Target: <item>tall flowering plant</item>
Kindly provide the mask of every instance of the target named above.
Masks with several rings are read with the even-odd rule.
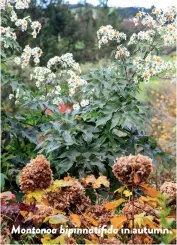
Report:
[[[81,87],[87,83],[87,82],[79,77],[81,72],[79,64],[73,59],[73,55],[69,53],[60,56],[56,56],[48,61],[45,67],[39,66],[41,56],[43,52],[39,47],[31,47],[27,44],[23,49],[20,56],[15,56],[21,51],[18,42],[18,38],[15,31],[20,29],[23,33],[24,32],[30,29],[32,37],[36,38],[41,29],[41,24],[37,21],[32,21],[29,15],[22,19],[18,18],[18,10],[29,8],[29,0],[24,1],[2,1],[1,4],[2,15],[1,38],[2,51],[3,57],[2,62],[6,62],[8,56],[12,57],[13,53],[14,62],[23,69],[29,65],[33,60],[35,66],[32,71],[30,77],[35,87],[35,91],[30,89],[23,84],[23,83],[12,86],[14,92],[9,95],[9,99],[14,98],[16,103],[21,103],[29,106],[40,101],[40,105],[45,104],[44,108],[47,109],[47,104],[52,105],[57,105],[60,103],[64,103],[63,99],[66,99],[67,102],[72,103],[72,98],[75,102],[74,96]],[[80,107],[79,102],[73,107],[76,108]],[[85,102],[80,101],[82,106],[86,106]],[[9,54],[9,50],[14,51]],[[8,26],[6,26],[8,22]]]
[[[153,158],[153,163],[158,164],[159,159],[163,156],[163,162],[169,162],[170,158],[165,155],[158,147],[155,141],[150,137],[146,135],[145,128],[145,124],[150,123],[150,109],[137,100],[137,94],[139,91],[139,84],[143,82],[148,82],[152,76],[162,76],[174,80],[175,76],[175,64],[170,61],[164,61],[160,54],[161,50],[167,43],[167,37],[169,40],[168,45],[174,45],[175,40],[176,22],[176,11],[175,7],[171,7],[166,13],[156,9],[152,11],[152,16],[143,12],[138,12],[134,20],[136,25],[142,23],[143,29],[138,33],[134,33],[128,41],[126,34],[113,29],[113,27],[109,25],[101,27],[97,32],[99,48],[113,43],[117,43],[117,49],[111,52],[115,59],[111,66],[107,68],[95,69],[89,69],[88,74],[82,77],[87,81],[86,86],[84,86],[83,94],[85,108],[80,109],[80,104],[76,103],[73,106],[74,111],[64,119],[62,125],[59,121],[54,125],[50,125],[50,129],[47,134],[43,130],[44,141],[38,147],[53,158],[57,173],[62,174],[68,171],[81,176],[86,172],[93,172],[97,174],[100,172],[105,173],[109,176],[109,169],[113,162],[114,155],[126,155],[131,153],[136,154],[140,152]],[[55,119],[60,117],[56,115]]]
[[[36,145],[35,152],[43,152],[48,155],[55,169],[56,175],[60,175],[69,171],[76,175],[82,176],[86,173],[93,172],[97,174],[100,172],[109,174],[115,155],[123,155],[140,153],[150,155],[156,164],[160,156],[165,158],[164,162],[171,160],[157,146],[156,142],[145,134],[145,124],[150,123],[149,118],[149,109],[137,100],[137,94],[139,90],[139,84],[142,82],[148,82],[152,76],[161,76],[174,78],[175,70],[175,66],[173,62],[165,62],[160,55],[161,48],[165,45],[174,45],[176,38],[176,9],[172,6],[166,13],[156,9],[152,10],[152,16],[143,12],[139,12],[134,19],[136,25],[142,24],[143,30],[138,33],[134,33],[128,41],[126,34],[113,29],[113,27],[109,25],[102,27],[98,30],[98,44],[100,48],[113,42],[117,43],[117,48],[112,53],[115,59],[111,66],[107,68],[95,69],[89,69],[88,75],[82,76],[79,64],[74,60],[73,55],[69,53],[54,57],[49,60],[45,66],[40,66],[40,57],[43,51],[38,47],[25,46],[21,55],[14,58],[14,61],[24,69],[33,57],[35,65],[30,76],[33,86],[28,86],[22,82],[11,82],[13,92],[9,96],[10,99],[14,99],[16,104],[24,109],[23,117],[19,117],[15,119],[28,126],[27,131],[23,131],[23,137],[26,137]],[[3,11],[9,13],[11,22],[25,31],[30,23],[32,30],[32,34],[35,39],[41,27],[37,21],[32,22],[29,17],[25,17],[25,20],[18,21],[17,16],[13,11],[18,8],[20,2],[16,3],[5,2],[5,7],[3,4]],[[58,110],[58,104],[69,103],[70,113],[61,114]],[[4,46],[4,50],[7,50],[8,43],[12,35],[8,36],[4,35],[2,42]],[[20,9],[28,7],[28,3],[22,1]],[[50,109],[50,115],[46,116],[47,109]],[[35,138],[31,136],[31,129],[34,129],[33,134]]]
[[[137,13],[134,19],[135,26],[136,25],[142,24],[143,30],[137,33],[133,33],[128,42],[126,47],[121,44],[122,41],[127,39],[125,34],[113,29],[113,27],[109,25],[101,27],[97,32],[99,43],[100,48],[105,45],[109,45],[111,42],[115,42],[118,44],[117,49],[113,52],[116,60],[123,64],[126,78],[129,82],[145,82],[149,81],[152,76],[156,76],[162,74],[168,76],[172,76],[174,74],[175,66],[171,61],[166,62],[158,55],[160,52],[162,47],[167,46],[172,46],[176,45],[176,10],[175,6],[171,6],[166,13],[157,9],[152,9],[152,16],[142,11]],[[129,72],[127,65],[132,63],[131,72]],[[131,53],[129,52],[128,47],[133,46]]]

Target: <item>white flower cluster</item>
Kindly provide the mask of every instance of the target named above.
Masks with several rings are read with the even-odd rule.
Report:
[[[143,12],[138,12],[133,20],[134,20],[135,25],[137,25],[141,22],[142,24],[156,29],[163,38],[165,46],[166,45],[174,45],[176,44],[177,36],[177,14],[176,7],[174,6],[171,7],[170,6],[166,12],[161,11],[163,10],[153,9],[152,12],[153,16],[154,14],[154,19],[150,14]]]
[[[139,12],[137,13],[135,18],[133,18],[133,20],[135,24],[136,27],[138,25],[141,18],[142,18],[141,23],[144,25],[148,25],[146,26],[152,27],[156,25],[156,21],[154,20],[152,16],[151,16],[147,13],[143,12]]]
[[[13,9],[11,12],[11,16],[10,18],[12,22],[15,22],[15,24],[18,28],[19,26],[23,32],[27,30],[28,26],[28,22],[31,26],[32,30],[32,34],[33,38],[36,38],[37,35],[41,29],[41,25],[38,21],[34,21],[32,22],[31,18],[28,16],[22,19],[18,19],[16,12]]]
[[[16,89],[14,94],[9,94],[9,98],[10,100],[14,98],[15,100],[15,104],[19,104],[20,102],[19,101],[20,97],[24,97],[28,94],[26,94],[26,91],[25,91],[19,87],[17,88]]]
[[[137,74],[141,76],[144,80],[145,81],[149,81],[150,77],[155,75],[159,75],[160,73],[167,72],[174,70],[175,68],[174,64],[170,61],[166,62],[161,59],[161,57],[154,55],[153,57],[151,54],[147,56],[145,60],[144,60],[140,57],[135,58],[134,62],[132,63],[136,66],[135,67]]]
[[[97,31],[97,35],[99,42],[99,49],[102,45],[103,44],[108,44],[109,41],[117,41],[115,42],[119,43],[123,40],[126,40],[126,35],[125,33],[116,31],[111,25],[106,25],[108,26],[103,26]],[[130,54],[127,48],[121,46],[123,45],[118,45],[117,48],[115,56],[116,59],[120,58],[124,56],[125,57],[129,57]]]
[[[89,105],[90,102],[87,98],[86,100],[82,100],[80,103],[79,105],[79,103],[75,103],[73,106],[73,110],[79,110],[81,106],[82,107],[87,107],[85,106]]]
[[[1,0],[0,2],[0,6],[2,10],[8,9],[6,8],[9,7],[13,7],[14,4],[14,8],[19,9],[26,9],[30,6],[29,5],[30,0]]]
[[[20,95],[20,89],[18,87],[15,92],[15,96],[14,94],[9,94],[9,99],[12,100],[10,99],[14,98],[18,99]]]
[[[28,27],[28,18],[24,18],[22,19],[17,19],[15,23],[16,26],[21,28],[22,32],[26,31]]]
[[[32,23],[31,21],[31,27],[33,31],[32,34],[33,38],[36,38],[37,34],[40,32],[41,28],[41,24],[37,21],[33,21]]]
[[[36,86],[39,88],[44,84],[42,83],[47,84],[54,83],[55,77],[56,79],[56,74],[54,73],[49,69],[45,67],[36,67],[34,68],[34,72],[35,73],[31,74],[30,79],[33,80],[33,79],[36,80]]]
[[[51,89],[50,90],[47,94],[46,97],[46,99],[52,102],[52,104],[57,105],[59,105],[59,103],[62,103],[62,99],[60,95],[61,95],[61,87],[58,85],[55,86]]]
[[[119,43],[123,40],[126,40],[126,34],[121,32],[119,32],[113,29],[114,28],[110,25],[106,25],[108,26],[101,26],[99,30],[97,31],[97,35],[99,42],[99,48],[101,48],[102,44],[107,44],[108,42],[113,40],[117,42],[118,43]]]
[[[14,3],[15,1],[15,8],[18,9],[25,9],[29,7],[30,0],[21,0],[13,1],[13,0],[10,2]]]
[[[79,64],[73,59],[73,55],[71,53],[67,53],[65,54],[60,57],[59,56],[55,56],[55,57],[50,59],[47,64],[47,66],[49,69],[53,67],[51,66],[61,66],[61,68],[66,69],[66,68],[71,69],[78,72],[81,72]]]
[[[18,17],[17,19],[17,15],[15,11],[13,9],[11,12],[11,17],[10,18],[12,22],[13,22],[17,21]]]
[[[36,63],[37,65],[40,61],[39,57],[40,58],[42,54],[42,50],[38,47],[32,48],[30,48],[28,44],[24,49],[22,54],[21,57],[16,57],[14,60],[14,61],[17,65],[21,64],[22,69],[23,68],[28,65],[29,62],[31,57],[33,57],[35,65]]]
[[[76,74],[74,71],[70,70],[63,70],[58,73],[56,72],[57,73],[52,72],[52,70],[46,67],[38,67],[38,66],[34,68],[34,72],[31,75],[30,79],[35,81],[36,83],[37,88],[39,88],[41,92],[44,91],[45,95],[45,96],[39,98],[42,100],[50,101],[52,104],[56,104],[57,105],[62,102],[61,91],[61,86],[57,83],[63,79],[67,82],[69,90],[69,96],[71,97],[75,94],[77,89],[82,86],[87,84],[87,81],[86,81]],[[87,99],[86,101],[85,99],[81,104],[82,107],[86,106],[88,103]]]
[[[39,32],[41,28],[41,24],[37,21],[32,22],[31,18],[28,16],[22,19],[18,19],[17,14],[15,11],[15,9],[25,9],[29,7],[29,0],[1,0],[0,3],[1,9],[10,11],[11,14],[10,19],[13,23],[14,21],[16,26],[21,28],[22,31],[26,31],[28,27],[28,22],[31,26],[32,30],[32,34],[33,38],[37,38],[36,37]]]
[[[4,27],[0,26],[0,37],[1,41],[3,44],[4,48],[8,48],[9,46],[8,41],[7,43],[8,39],[16,40],[16,33],[12,32],[10,27]]]
[[[130,54],[126,47],[122,47],[121,44],[119,47],[118,45],[115,56],[116,59],[124,57],[129,57],[130,55]]]
[[[137,34],[135,33],[134,32],[130,38],[130,40],[128,44],[128,45],[137,44],[140,40],[140,42],[145,41],[149,42],[147,43],[152,43],[153,39],[155,35],[155,31],[153,30],[149,30],[145,31],[141,31]]]
[[[77,88],[84,85],[87,85],[87,81],[83,79],[79,78],[81,77],[79,76],[74,72],[70,70],[66,73],[70,75],[69,79],[67,79],[68,84],[69,88],[69,96],[70,96],[74,95]]]
[[[165,35],[164,36],[164,44],[167,46],[176,44],[177,38],[177,21],[173,23],[168,25],[167,27],[167,31]]]

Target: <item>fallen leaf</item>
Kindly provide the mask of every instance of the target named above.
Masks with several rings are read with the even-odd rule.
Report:
[[[119,206],[124,202],[127,201],[125,199],[121,198],[120,199],[115,201],[109,202],[104,204],[104,206],[106,209],[107,210],[111,210],[115,209]]]
[[[49,221],[50,224],[65,224],[68,220],[68,219],[65,215],[61,214],[56,214],[58,215],[49,216],[44,219],[43,222],[44,223],[48,221]]]
[[[141,182],[140,187],[142,187],[143,192],[149,196],[152,197],[157,198],[160,194],[160,192],[156,190],[156,188],[147,184],[143,183],[142,184]]]
[[[144,218],[146,214],[146,213],[143,212],[143,213],[138,214],[134,215],[134,225],[137,226],[141,227],[145,225],[144,222]]]
[[[51,239],[51,235],[46,235],[42,238],[41,239],[42,244],[66,244],[67,235],[65,234],[63,234],[59,236],[54,239]]]
[[[83,217],[89,221],[95,226],[98,226],[100,224],[92,217],[88,215],[84,214],[83,213]]]
[[[145,225],[148,225],[151,229],[155,229],[160,227],[156,224],[156,223],[149,219],[145,217],[144,218],[143,220]]]
[[[147,196],[141,196],[139,199],[140,202],[144,203],[144,202],[153,207],[157,207],[157,200],[158,199]]]
[[[93,188],[95,188],[96,189],[101,187],[101,185],[106,186],[104,187],[109,187],[110,186],[110,182],[108,181],[106,176],[99,176],[95,183],[93,184]]]
[[[20,214],[25,218],[28,214],[30,212],[26,211],[20,211]]]
[[[88,175],[87,177],[82,179],[82,182],[86,185],[90,184],[94,184],[96,181],[96,179],[94,175]]]
[[[76,214],[71,214],[70,216],[70,220],[72,224],[78,227],[82,226],[81,225],[81,223],[80,216]]]
[[[54,183],[55,186],[61,187],[65,187],[72,186],[74,184],[74,180],[55,180]]]
[[[118,228],[116,229],[120,229],[122,226],[127,220],[126,216],[114,216],[114,217],[110,219],[111,224],[112,224],[115,229]]]
[[[134,225],[140,227],[145,226],[145,223],[151,224],[151,226],[153,225],[152,220],[153,220],[153,216],[146,216],[146,213],[145,212],[138,214],[134,215]],[[132,221],[130,223],[132,226]],[[154,224],[155,226],[155,223]]]
[[[33,199],[34,198],[37,202],[41,202],[42,199],[44,194],[45,194],[43,190],[39,189],[34,190],[36,191],[31,192],[26,195],[26,200],[25,201],[27,202]]]

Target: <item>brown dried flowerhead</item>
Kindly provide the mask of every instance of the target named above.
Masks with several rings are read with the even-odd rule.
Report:
[[[79,210],[81,211],[87,208],[91,203],[89,197],[86,197],[85,195],[83,186],[78,182],[76,181],[75,180],[72,186],[59,188],[58,191],[52,192],[48,192],[46,195],[48,201],[50,206],[54,207],[55,209],[64,211],[73,210],[76,212]]]
[[[153,215],[155,214],[154,209],[150,206],[146,204],[144,204],[140,202],[137,200],[135,200],[133,205],[132,201],[128,202],[122,210],[122,214],[126,216],[127,218],[127,219],[131,220],[133,216],[133,212],[134,214],[134,215],[142,213],[146,213],[148,215]]]
[[[112,218],[112,214],[111,212],[106,210],[106,208],[102,205],[97,204],[97,205],[92,206],[87,209],[86,211],[87,215],[91,216],[92,217],[100,223],[98,224],[103,224],[103,225],[107,224],[110,220],[111,216]]]
[[[31,160],[29,164],[28,164],[23,168],[19,177],[19,179],[20,189],[25,193],[32,191],[33,191],[36,189],[45,189],[51,185],[53,181],[53,177],[52,172],[50,168],[50,162],[42,155],[38,155],[36,158]]]
[[[160,192],[164,194],[166,194],[170,197],[172,198],[176,198],[177,186],[177,184],[175,183],[169,182],[165,182],[160,188]]]
[[[122,184],[130,184],[134,181],[135,177],[138,178],[138,183],[146,181],[148,177],[152,170],[153,165],[152,164],[152,159],[146,156],[144,156],[140,154],[137,155],[131,155],[123,157],[117,158],[115,163],[112,168],[115,176]]]
[[[32,220],[34,225],[38,225],[42,224],[42,223],[46,217],[50,216],[55,215],[54,209],[51,207],[46,205],[42,205],[42,204],[40,205],[36,205],[36,208],[34,212],[32,213],[30,212],[27,218],[27,220]]]

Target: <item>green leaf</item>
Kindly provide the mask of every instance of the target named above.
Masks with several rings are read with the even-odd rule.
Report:
[[[5,185],[5,180],[8,180],[7,176],[5,174],[1,173],[0,174],[1,177],[0,188],[3,189]]]
[[[112,115],[112,114],[109,115],[100,117],[97,121],[96,123],[96,127],[97,127],[101,125],[105,125],[107,122],[108,121],[111,119]]]
[[[113,132],[114,134],[120,137],[126,137],[127,135],[128,134],[124,132],[116,129],[114,129]]]
[[[67,131],[66,130],[63,134],[64,141],[66,142],[66,145],[73,145],[74,143],[74,142],[69,132]]]
[[[59,163],[56,167],[57,170],[59,174],[62,174],[67,172],[73,165],[74,164],[73,161],[72,161],[69,159],[65,159],[59,162]]]
[[[121,118],[121,113],[120,112],[116,112],[113,117],[111,123],[111,125],[110,130],[114,128],[119,125],[121,124],[119,123]]]

